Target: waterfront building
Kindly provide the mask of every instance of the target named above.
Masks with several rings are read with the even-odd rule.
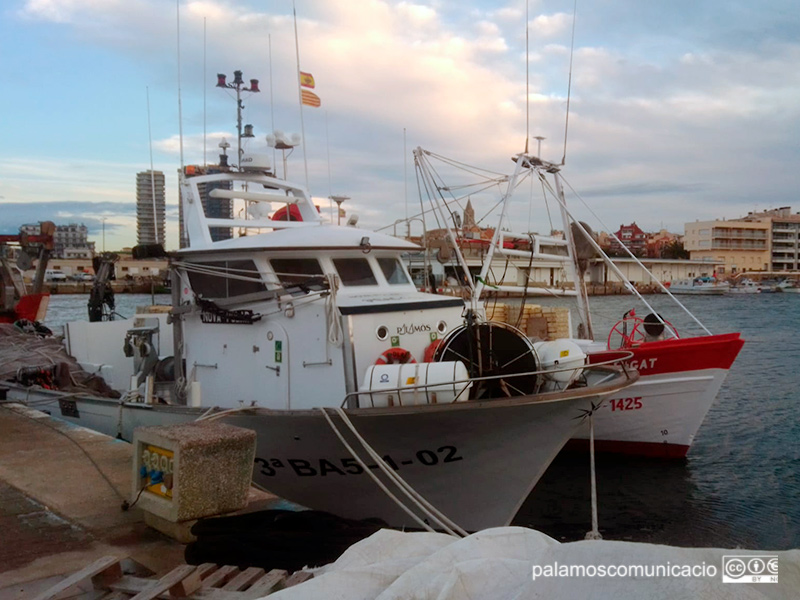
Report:
[[[162,171],[148,171],[137,173],[136,178],[137,244],[160,244],[165,245],[165,179]]]
[[[791,207],[787,206],[760,212],[750,212],[743,220],[769,223],[769,229],[771,241],[770,250],[770,271],[800,271],[800,213],[791,214]]]
[[[764,221],[726,220],[715,220],[713,221],[697,221],[685,224],[685,247],[693,260],[715,261],[720,264],[716,275],[728,276],[747,271],[759,271],[770,270],[770,224]]]
[[[51,254],[52,258],[64,258],[91,259],[95,251],[95,242],[88,241],[88,227],[84,224],[70,223],[62,225],[57,225],[53,237],[54,246]],[[35,236],[40,235],[40,223],[34,224],[24,224],[19,228],[22,233]]]

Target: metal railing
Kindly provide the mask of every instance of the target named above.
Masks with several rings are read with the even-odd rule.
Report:
[[[375,408],[373,396],[393,393],[397,394],[397,406],[403,406],[402,397],[403,392],[407,395],[414,393],[414,398],[418,398],[417,392],[439,387],[439,391],[445,388],[454,388],[459,385],[504,379],[511,379],[519,377],[544,376],[556,373],[574,371],[578,369],[589,370],[601,367],[619,365],[627,378],[631,377],[624,362],[631,359],[634,355],[633,351],[619,350],[609,350],[587,355],[587,359],[592,356],[601,356],[605,354],[612,354],[613,358],[598,362],[587,363],[582,366],[578,366],[544,369],[535,371],[478,377],[451,381],[373,390],[365,390],[350,392],[346,394],[340,407],[346,408],[350,399],[355,397],[359,408],[362,408],[359,396],[369,396],[370,402],[370,407]],[[450,403],[457,403],[464,392],[471,388],[468,384],[462,389]],[[429,394],[437,392],[425,391],[425,404],[433,404],[429,398]],[[599,385],[613,377],[616,373],[610,373],[608,377],[594,384]]]

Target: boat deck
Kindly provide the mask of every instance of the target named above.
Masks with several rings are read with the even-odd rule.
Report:
[[[18,405],[0,405],[0,512],[0,528],[7,543],[0,544],[0,599],[30,598],[92,562],[106,556],[128,557],[154,573],[164,573],[184,564],[184,545],[145,526],[141,511],[134,507],[129,512],[121,509],[123,499],[130,499],[132,445],[52,418],[43,413]],[[251,488],[250,502],[246,510],[271,508],[279,499]]]

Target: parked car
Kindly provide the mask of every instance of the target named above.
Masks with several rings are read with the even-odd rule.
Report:
[[[63,271],[57,270],[49,270],[49,269],[45,271],[45,281],[54,283],[67,281],[67,275]]]

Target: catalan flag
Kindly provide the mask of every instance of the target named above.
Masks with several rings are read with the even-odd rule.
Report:
[[[300,83],[302,87],[314,89],[315,87],[315,82],[312,74],[305,72],[300,71]]]
[[[303,89],[301,92],[302,104],[313,107],[317,107],[321,106],[321,101],[319,97],[315,94],[307,90]]]

